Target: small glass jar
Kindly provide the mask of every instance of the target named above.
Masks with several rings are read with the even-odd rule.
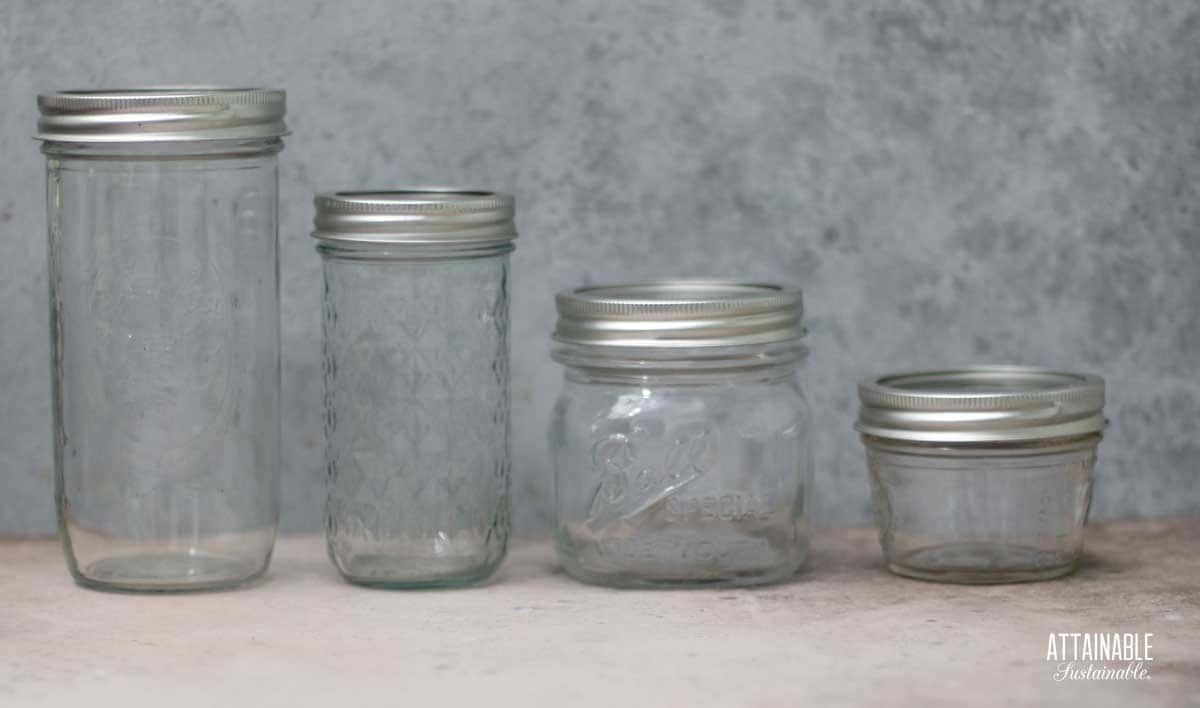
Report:
[[[551,442],[555,468],[558,559],[567,572],[581,581],[618,587],[737,586],[784,580],[794,574],[806,559],[809,541],[806,510],[810,495],[809,409],[797,380],[797,364],[802,358],[800,292],[774,286],[723,281],[680,280],[631,285],[586,288],[559,294],[553,358],[567,367],[552,423]]]
[[[1074,571],[1082,551],[1084,526],[1091,500],[1091,476],[1103,428],[1104,382],[1099,377],[1020,367],[987,367],[888,376],[863,382],[859,387],[861,406],[857,428],[866,447],[875,512],[886,566],[896,574],[927,580],[964,583],[1000,583],[1051,579]]]
[[[382,587],[405,588],[465,585],[489,577],[503,560],[510,531],[509,376],[509,253],[514,249],[513,200],[509,195],[457,189],[421,189],[389,192],[340,192],[316,197],[315,237],[322,256],[326,456],[328,491],[326,512],[328,552],[335,566],[349,582]]]
[[[47,160],[50,289],[57,510],[68,568],[79,583],[93,587],[137,591],[204,590],[238,585],[262,574],[269,563],[278,518],[279,412],[279,315],[277,249],[277,155],[283,146],[285,93],[274,90],[187,88],[57,93],[39,96],[39,137]]]

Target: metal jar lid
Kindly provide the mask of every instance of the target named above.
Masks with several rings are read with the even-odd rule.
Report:
[[[559,317],[553,337],[559,344],[583,346],[595,349],[732,347],[797,341],[801,336],[802,297],[800,291],[769,284],[737,282],[730,280],[665,280],[638,284],[587,287],[560,293],[556,299]]]
[[[47,141],[81,143],[134,143],[176,141],[238,140],[282,137],[288,132],[283,120],[286,108],[285,91],[256,88],[182,87],[83,91],[65,91],[40,95],[37,102],[41,112],[36,138]]]
[[[984,443],[1034,441],[1091,434],[1103,431],[1104,380],[1096,376],[1025,367],[995,366],[891,375],[859,383],[860,410],[855,429],[864,434],[886,439],[931,443]]]
[[[517,235],[514,223],[514,201],[511,195],[489,191],[446,187],[434,187],[386,191],[364,191],[325,193],[315,197],[314,238],[332,246],[352,248],[356,246],[394,246],[396,251],[435,256],[439,254],[484,255],[511,251]]]

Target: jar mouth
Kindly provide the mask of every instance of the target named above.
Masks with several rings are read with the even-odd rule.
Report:
[[[197,86],[86,90],[69,90],[40,95],[38,101],[40,116],[36,138],[44,141],[64,143],[136,143],[247,140],[283,137],[289,133],[283,120],[286,110],[286,93],[275,89]]]
[[[560,345],[586,348],[596,357],[627,358],[631,351],[672,350],[717,350],[735,347],[772,345],[798,341],[803,334],[801,326],[802,302],[800,291],[773,284],[721,279],[679,279],[615,285],[592,286],[559,293],[556,299],[558,318],[553,338]],[[711,352],[703,356],[720,357],[719,353]],[[662,359],[662,355],[650,355],[649,359]],[[681,358],[676,353],[665,358]]]
[[[129,99],[158,100],[185,97],[201,98],[216,95],[232,95],[266,91],[258,87],[226,87],[210,85],[182,85],[180,86],[142,87],[111,89],[70,89],[57,91],[51,94],[45,94],[45,102],[51,104],[72,101],[119,101]]]
[[[342,203],[343,208],[356,208],[362,210],[377,210],[381,212],[396,212],[417,211],[424,207],[436,205],[456,205],[458,211],[483,208],[490,209],[501,207],[507,196],[489,190],[453,187],[421,187],[390,190],[346,190],[320,195],[325,199]]]
[[[558,297],[559,307],[569,312],[634,316],[673,315],[687,315],[699,312],[722,313],[739,311],[754,312],[798,305],[799,293],[771,283],[748,282],[726,279],[667,279],[649,282],[587,286],[560,293]]]
[[[472,257],[505,253],[513,250],[517,235],[514,224],[514,201],[511,195],[484,189],[453,187],[407,187],[405,188],[331,192],[318,195],[314,200],[315,212],[313,237],[320,242],[318,247],[324,254],[336,254],[340,257],[411,259],[423,260],[441,257]]]
[[[1085,435],[1102,431],[1106,424],[1102,411],[1104,403],[1104,382],[1100,377],[1031,367],[1005,366],[984,366],[956,369],[896,374],[865,380],[859,384],[860,412],[855,427],[860,433],[878,438],[902,441],[953,444],[1032,441]]]

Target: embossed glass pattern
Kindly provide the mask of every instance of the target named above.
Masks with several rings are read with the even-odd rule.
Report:
[[[508,276],[511,227],[498,243],[475,243],[465,249],[445,246],[455,231],[433,237],[446,240],[398,243],[412,233],[357,234],[377,241],[353,240],[354,225],[332,226],[343,231],[324,231],[336,218],[317,216],[324,277],[323,311],[327,480],[327,539],[330,558],[344,577],[355,583],[395,588],[468,584],[486,578],[502,563],[510,530],[509,489]],[[422,212],[419,195],[410,192],[371,195],[389,211]],[[360,206],[339,202],[331,207],[353,215]],[[443,192],[434,200],[444,205],[450,197]]]
[[[801,568],[808,551],[807,509],[811,484],[810,414],[797,378],[796,364],[803,352],[798,342],[799,296],[766,307],[783,319],[762,326],[775,315],[747,310],[742,314],[722,309],[721,301],[775,297],[770,290],[727,283],[674,283],[600,288],[607,302],[596,308],[560,297],[555,358],[567,366],[563,388],[556,406],[550,436],[555,468],[558,556],[565,570],[582,581],[621,587],[760,584],[785,579]],[[643,310],[624,310],[622,300],[647,304]],[[673,346],[687,329],[686,346]]]
[[[45,142],[48,163],[49,241],[57,511],[68,567],[78,582],[93,587],[140,591],[200,590],[233,586],[262,574],[270,559],[278,513],[279,415],[279,312],[276,256],[277,170],[278,136],[242,140]],[[118,123],[122,107],[104,104]],[[282,117],[282,93],[274,92],[278,113]]]
[[[903,444],[867,438],[867,456],[875,515],[885,561],[889,569],[900,575],[945,582],[990,583],[1042,580],[1067,574],[1076,568],[1083,547],[1083,530],[1091,499],[1091,479],[1099,436],[1091,435],[1063,444],[959,447],[953,450],[926,445]]]

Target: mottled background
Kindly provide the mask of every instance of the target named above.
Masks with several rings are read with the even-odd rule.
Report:
[[[868,521],[866,472],[852,431],[855,380],[872,372],[973,362],[1040,364],[1101,373],[1109,380],[1111,425],[1097,473],[1093,518],[1200,513],[1200,200],[1200,8],[1195,2],[908,2],[661,1],[633,3],[490,0],[443,2],[83,2],[8,0],[0,12],[0,381],[0,534],[53,531],[43,183],[34,132],[36,92],[50,89],[181,83],[259,84],[287,88],[292,134],[281,160],[286,530],[318,529],[322,501],[318,260],[307,235],[314,190],[440,182],[485,185],[516,193],[521,234],[513,278],[515,503],[519,531],[546,528],[550,483],[544,431],[561,372],[546,356],[554,290],[578,284],[669,275],[723,275],[794,282],[805,290],[812,354],[804,373],[819,420],[816,516],[825,524]]]

